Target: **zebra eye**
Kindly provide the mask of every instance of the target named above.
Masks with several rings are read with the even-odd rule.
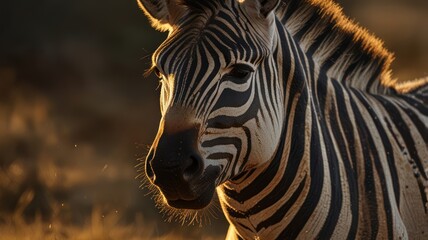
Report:
[[[247,78],[250,74],[250,73],[254,72],[253,68],[247,65],[243,64],[235,64],[232,69],[227,75],[234,78],[242,79]]]

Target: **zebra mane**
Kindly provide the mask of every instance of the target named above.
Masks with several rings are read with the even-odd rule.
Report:
[[[318,63],[321,70],[326,70],[328,76],[340,81],[346,85],[373,93],[386,93],[395,88],[397,81],[391,78],[391,71],[390,66],[394,58],[392,54],[383,46],[383,42],[355,23],[343,14],[342,8],[331,0],[282,0],[282,4],[277,8],[277,15],[287,29],[300,44],[303,50],[312,56],[313,60]]]

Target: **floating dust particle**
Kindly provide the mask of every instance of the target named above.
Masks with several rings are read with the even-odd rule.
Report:
[[[107,170],[108,166],[108,164],[105,164],[103,168],[102,167],[102,172],[105,172]]]

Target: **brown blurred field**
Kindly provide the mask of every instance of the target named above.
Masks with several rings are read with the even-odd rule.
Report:
[[[227,229],[227,223],[220,211],[206,224],[189,226],[174,222],[170,223],[160,214],[147,190],[140,189],[140,181],[136,179],[138,159],[143,157],[155,134],[159,117],[157,81],[154,77],[144,78],[143,74],[150,65],[150,55],[166,35],[152,30],[134,0],[130,1],[58,1],[54,0],[34,1],[15,0],[3,1],[0,10],[0,239],[210,239],[223,239]],[[385,45],[397,55],[393,68],[394,76],[405,80],[428,75],[428,0],[340,0],[346,13],[385,41]]]

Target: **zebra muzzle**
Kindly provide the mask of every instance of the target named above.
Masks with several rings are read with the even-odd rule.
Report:
[[[152,148],[146,160],[146,173],[151,182],[156,185],[169,205],[176,208],[197,209],[203,208],[209,204],[213,196],[215,189],[215,181],[219,174],[218,168],[209,167],[205,169],[203,160],[197,148],[198,128],[193,127],[172,133],[163,131],[156,144]]]

